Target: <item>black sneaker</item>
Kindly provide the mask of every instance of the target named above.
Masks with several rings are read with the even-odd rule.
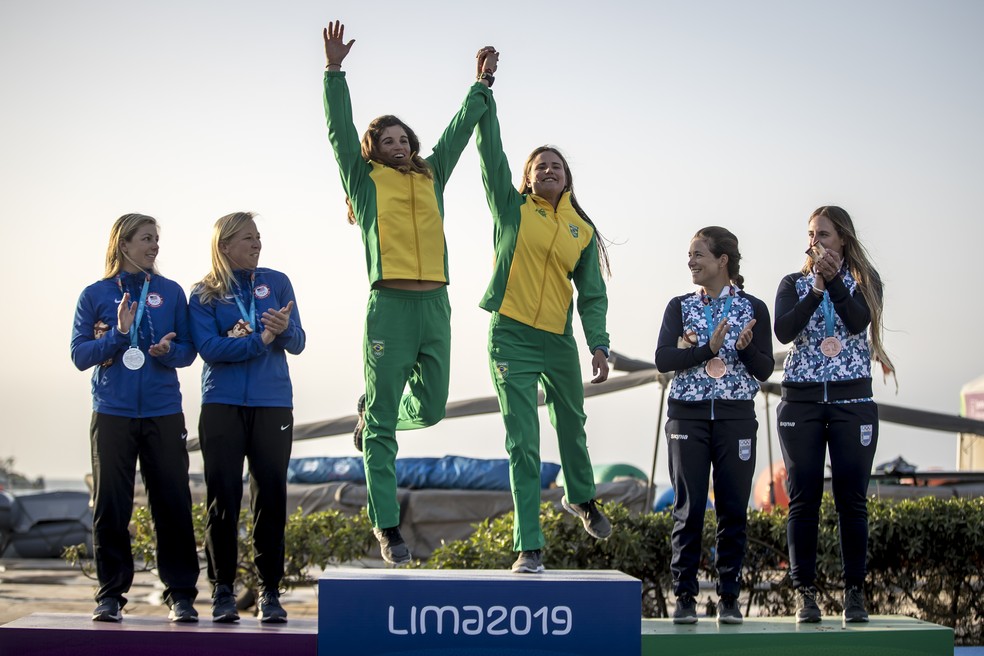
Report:
[[[358,419],[353,434],[353,443],[358,452],[363,452],[363,433],[365,425],[364,416],[365,411],[366,395],[362,393],[357,402],[357,411]]]
[[[581,520],[585,530],[588,534],[597,539],[606,539],[611,535],[612,529],[610,521],[601,511],[598,507],[598,502],[594,499],[584,503],[574,504],[569,503],[565,496],[562,500],[562,504],[564,509]]]
[[[865,608],[863,593],[860,587],[849,587],[845,590],[843,618],[845,623],[864,623],[869,621],[869,616]]]
[[[287,613],[279,601],[279,594],[275,591],[268,590],[261,593],[257,606],[257,615],[262,623],[287,623]]]
[[[517,559],[512,566],[513,573],[540,573],[546,570],[542,563],[542,552],[539,550],[529,550],[521,551]]]
[[[737,595],[723,594],[719,601],[717,611],[717,622],[721,624],[743,624],[743,618],[740,610]]]
[[[401,565],[409,563],[412,558],[411,553],[402,536],[398,527],[393,527],[382,529],[372,528],[374,535],[379,542],[382,556],[385,562],[395,565]]]
[[[168,618],[171,622],[180,623],[198,623],[198,613],[193,606],[193,602],[189,599],[178,599],[172,603]]]
[[[238,622],[240,619],[236,605],[236,599],[231,587],[227,585],[217,585],[213,593],[212,612],[213,621],[219,623],[227,623]]]
[[[693,595],[688,592],[682,592],[677,596],[676,603],[676,607],[673,614],[673,624],[695,624],[698,620],[696,606],[696,601]]]
[[[97,606],[93,612],[92,621],[109,622],[119,622],[122,620],[121,605],[119,599],[114,597],[106,597],[98,601]]]
[[[796,616],[797,623],[819,623],[821,620],[821,612],[816,600],[818,592],[813,586],[805,586],[797,589],[798,601],[798,606]]]

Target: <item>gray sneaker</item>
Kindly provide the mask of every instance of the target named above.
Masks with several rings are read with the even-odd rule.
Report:
[[[743,624],[743,618],[740,610],[737,596],[730,594],[723,594],[719,601],[717,611],[717,622],[721,624]]]
[[[382,529],[373,527],[373,533],[379,543],[383,560],[394,565],[403,565],[409,563],[412,559],[411,553],[402,536],[398,527],[393,527]]]
[[[109,622],[119,622],[122,620],[121,605],[120,600],[115,597],[106,597],[98,601],[97,606],[93,612],[92,621]]]
[[[677,596],[676,603],[676,607],[673,614],[673,624],[695,624],[698,620],[696,606],[696,601],[693,595],[688,592],[682,592]]]
[[[173,601],[167,618],[172,622],[179,623],[198,623],[198,613],[194,607],[191,599],[179,599]]]
[[[813,586],[805,586],[797,589],[798,601],[798,606],[796,616],[797,623],[819,623],[821,620],[821,612],[816,600],[818,592]]]
[[[601,540],[606,539],[612,534],[612,527],[610,521],[599,509],[597,500],[593,499],[584,503],[573,504],[569,503],[565,495],[562,500],[562,505],[566,511],[580,519],[586,532],[593,537]]]
[[[212,612],[213,622],[220,623],[227,623],[238,622],[240,619],[237,608],[236,602],[236,598],[231,587],[227,585],[221,584],[216,586],[213,593]]]
[[[279,594],[275,591],[267,590],[261,593],[257,606],[257,615],[261,623],[287,623],[287,612],[282,606],[279,600]]]
[[[850,587],[845,590],[845,596],[843,616],[845,623],[864,623],[869,621],[869,616],[865,608],[863,593],[861,589],[856,587]]]
[[[512,566],[513,573],[540,573],[545,571],[542,561],[542,552],[539,550],[529,550],[521,551],[517,559]]]
[[[358,452],[363,452],[363,435],[365,424],[364,418],[366,399],[366,395],[362,394],[357,402],[357,411],[358,419],[353,434],[353,443]]]

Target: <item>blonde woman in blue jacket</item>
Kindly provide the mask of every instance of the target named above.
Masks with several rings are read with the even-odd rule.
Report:
[[[128,527],[132,513],[136,465],[139,461],[156,532],[158,568],[172,622],[197,622],[197,613],[193,607],[199,570],[191,510],[185,424],[176,369],[190,365],[197,355],[191,337],[186,296],[178,284],[158,274],[159,233],[155,218],[141,214],[124,214],[114,223],[110,235],[104,277],[82,291],[75,314],[71,344],[71,357],[78,370],[92,369],[93,414],[90,429],[93,482],[93,546],[99,584],[93,621],[120,622],[134,572]]]

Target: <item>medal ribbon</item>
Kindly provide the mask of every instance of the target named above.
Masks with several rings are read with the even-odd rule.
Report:
[[[141,322],[146,305],[146,301],[148,294],[151,277],[148,273],[145,278],[139,300],[134,322],[130,330],[130,342],[131,348],[138,348],[138,336],[139,326]],[[117,284],[122,294],[123,288],[121,277],[117,276]]]
[[[705,343],[709,343],[712,334],[717,324],[714,320],[712,308],[713,299],[702,293],[703,309],[707,325],[705,331]],[[729,316],[730,311],[734,298],[734,287],[729,286],[729,295],[725,302],[722,313],[718,319],[720,320]]]
[[[255,329],[252,325],[256,312],[256,308],[255,295],[253,289],[255,278],[255,273],[250,275],[250,297],[251,301],[250,305],[250,309],[248,314],[242,301],[238,293],[234,294],[235,301],[243,319],[250,327]]]
[[[829,297],[829,293],[825,290],[823,295],[823,299],[821,305],[824,317],[826,337],[834,337],[835,317],[835,309],[832,302]]]

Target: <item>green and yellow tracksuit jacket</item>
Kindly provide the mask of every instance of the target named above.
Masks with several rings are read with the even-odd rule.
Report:
[[[394,168],[362,159],[360,138],[354,126],[350,95],[344,72],[326,71],[324,75],[324,105],[330,140],[339,167],[342,183],[362,232],[370,285],[382,280],[403,279],[449,283],[446,247],[443,225],[443,190],[480,117],[486,112],[491,96],[485,84],[474,83],[462,105],[426,160],[433,174],[433,181],[418,173],[403,173]]]
[[[573,285],[577,288],[577,306],[588,347],[593,351],[600,346],[609,347],[609,336],[606,330],[607,298],[605,281],[601,273],[594,226],[576,212],[570,201],[570,194],[565,191],[555,211],[549,202],[533,194],[522,194],[510,185],[511,176],[502,145],[494,100],[490,98],[488,111],[480,118],[477,129],[477,142],[488,203],[494,219],[495,264],[493,276],[480,306],[489,312],[496,312],[527,325],[555,334],[572,335]]]

